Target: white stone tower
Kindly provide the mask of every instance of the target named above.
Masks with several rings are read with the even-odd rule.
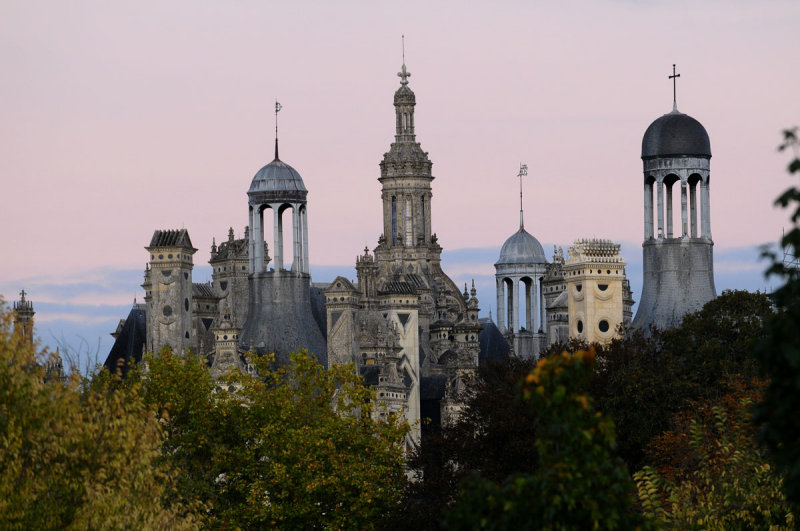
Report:
[[[496,274],[497,310],[498,328],[504,333],[511,344],[517,356],[524,357],[538,357],[546,337],[547,329],[542,281],[547,268],[547,261],[542,246],[539,241],[525,230],[522,204],[521,177],[527,174],[527,166],[522,165],[520,171],[520,221],[519,230],[506,240],[501,249],[500,256],[495,266]],[[520,285],[524,286],[524,302],[521,298]],[[521,322],[521,309],[524,314],[524,322]]]
[[[192,281],[193,255],[198,250],[193,247],[186,228],[177,230],[155,230],[147,250],[150,254],[150,259],[142,286],[145,291],[147,329],[146,349],[156,353],[166,346],[170,346],[176,354],[181,354],[194,345],[192,313],[193,286]]]
[[[709,137],[704,127],[695,119],[678,111],[674,104],[673,111],[657,119],[647,128],[642,141],[644,200],[643,286],[641,301],[632,325],[647,330],[652,325],[664,329],[679,325],[684,315],[698,310],[707,302],[716,297],[713,272],[713,244],[710,219],[710,162],[711,154]]]

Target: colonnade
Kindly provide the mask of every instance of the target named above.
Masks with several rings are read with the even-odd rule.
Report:
[[[309,273],[308,238],[307,209],[306,202],[300,203],[272,203],[257,205],[250,205],[249,214],[250,235],[249,248],[249,267],[250,273],[261,273],[266,271],[265,256],[264,211],[270,208],[273,212],[273,229],[274,237],[272,249],[273,254],[272,259],[274,271],[284,270],[283,244],[283,214],[288,209],[292,209],[292,264],[291,271],[296,272]]]
[[[674,173],[660,172],[654,175],[650,174],[645,178],[644,187],[644,240],[681,237],[686,238],[701,238],[711,239],[709,175],[707,171],[697,172],[680,171],[680,177]],[[680,182],[680,198],[681,218],[680,235],[676,236],[674,228],[673,187]],[[697,189],[699,183],[700,190],[700,206],[698,210]],[[654,189],[655,187],[656,213],[654,217]],[[700,215],[700,229],[698,237],[698,211]]]
[[[509,330],[515,333],[520,331],[520,283],[524,286],[525,299],[523,308],[525,316],[525,324],[524,328],[528,331],[535,333],[539,330],[546,334],[546,311],[543,291],[541,284],[543,277],[533,277],[527,276],[496,276],[497,311],[498,326],[500,330]]]

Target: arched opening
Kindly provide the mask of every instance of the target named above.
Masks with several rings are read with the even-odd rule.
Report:
[[[653,199],[655,178],[650,175],[645,178],[644,185],[644,240],[654,239],[654,216]]]
[[[514,314],[513,307],[514,309],[514,284],[510,278],[507,277],[503,279],[502,283],[504,291],[504,303],[507,327],[510,330],[515,331]]]
[[[666,238],[674,238],[674,214],[676,211],[680,212],[680,199],[677,195],[673,193],[674,184],[680,181],[679,177],[673,174],[669,174],[664,178],[663,182],[666,189],[665,206]]]
[[[423,194],[420,198],[420,235],[427,240],[426,237],[426,224],[425,201],[425,197]]]
[[[404,229],[404,246],[410,247],[414,245],[413,236],[413,217],[412,202],[411,198],[406,198],[405,204]]]
[[[700,183],[702,179],[700,175],[695,173],[689,176],[688,182],[689,192],[689,212],[690,234],[691,238],[697,238],[700,231],[698,229],[699,225],[698,224],[701,217],[700,211],[698,209],[698,183]]]
[[[525,303],[520,304],[518,316],[520,329],[524,328],[528,331],[533,331],[536,323],[533,309],[535,308],[532,291],[535,287],[533,281],[528,277],[522,277],[519,281],[519,286],[520,290],[524,295],[520,295],[520,301]]]

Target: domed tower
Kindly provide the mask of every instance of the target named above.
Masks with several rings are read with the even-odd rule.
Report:
[[[657,119],[646,129],[642,142],[644,202],[643,283],[642,297],[633,323],[634,327],[648,329],[652,324],[664,330],[679,325],[684,315],[698,310],[707,302],[716,297],[713,272],[713,244],[710,220],[710,139],[703,125],[695,119],[678,111],[674,104],[673,111]]]
[[[531,357],[538,356],[543,339],[546,335],[546,323],[544,297],[542,282],[547,266],[547,262],[543,248],[539,241],[525,230],[523,216],[522,203],[520,203],[520,223],[519,230],[506,240],[502,247],[498,261],[495,265],[496,273],[497,307],[498,328],[504,333],[513,345],[515,354],[521,357]],[[520,322],[520,287],[522,283],[525,299],[522,308],[524,312],[524,322]],[[520,179],[526,172],[527,168],[523,166],[520,172]]]
[[[308,255],[307,190],[299,173],[292,167],[279,159],[276,132],[275,159],[255,173],[247,193],[249,200],[249,285],[248,316],[241,335],[240,347],[245,351],[254,350],[259,354],[274,353],[279,364],[288,361],[288,354],[302,348],[307,349],[325,364],[327,349],[323,333],[312,312]],[[265,254],[264,214],[270,209],[274,220],[273,227],[274,235],[272,269],[268,270]],[[291,210],[292,262],[290,270],[285,268],[283,255],[284,218],[287,212]],[[280,107],[276,102],[276,115]]]

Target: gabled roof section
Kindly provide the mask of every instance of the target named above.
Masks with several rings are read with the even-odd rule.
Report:
[[[330,284],[328,288],[324,290],[326,293],[341,292],[345,291],[348,292],[355,292],[359,290],[347,279],[341,276],[337,276]]]
[[[207,298],[217,298],[216,294],[215,294],[211,285],[207,283],[192,283],[192,293],[194,297]]]
[[[155,230],[150,243],[150,247],[174,247],[193,248],[187,229],[179,229],[177,230]]]

